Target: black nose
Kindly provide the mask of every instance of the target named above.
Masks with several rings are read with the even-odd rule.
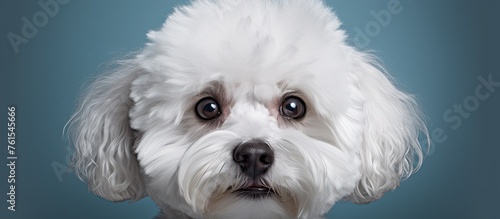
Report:
[[[269,145],[263,142],[248,142],[239,145],[234,149],[233,154],[233,160],[240,166],[242,171],[248,176],[254,179],[258,176],[265,173],[272,164],[274,160],[274,154]]]

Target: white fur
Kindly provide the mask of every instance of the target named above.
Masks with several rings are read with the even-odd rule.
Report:
[[[80,177],[88,182],[90,190],[102,197],[112,201],[135,200],[150,196],[163,211],[159,217],[172,218],[312,218],[321,217],[338,201],[344,199],[359,203],[368,203],[381,197],[384,193],[397,187],[401,180],[409,176],[422,164],[422,151],[417,140],[419,133],[426,130],[413,97],[397,89],[370,55],[358,51],[346,44],[346,36],[333,12],[319,0],[195,0],[190,5],[177,8],[160,30],[148,32],[149,43],[136,57],[122,62],[116,70],[97,79],[88,89],[70,123],[73,136],[75,169]],[[280,195],[259,199],[250,199],[235,195],[226,189],[243,187],[247,180],[233,160],[231,153],[237,145],[253,139],[259,139],[268,143],[274,152],[276,160],[261,180]],[[222,113],[217,123],[196,119],[194,103],[211,92],[219,95]],[[303,98],[307,109],[305,117],[297,122],[281,117],[279,109],[280,100],[291,92]]]

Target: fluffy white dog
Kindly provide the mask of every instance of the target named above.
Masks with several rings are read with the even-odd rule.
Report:
[[[379,199],[384,193],[397,187],[401,180],[412,174],[421,164],[423,154],[417,136],[426,130],[414,98],[396,88],[370,55],[358,51],[347,44],[345,32],[339,29],[341,24],[335,14],[319,0],[195,0],[187,6],[177,8],[160,30],[148,32],[149,43],[133,58],[120,62],[120,66],[112,72],[99,78],[88,88],[76,113],[70,121],[74,148],[74,167],[81,178],[87,182],[92,192],[110,201],[137,200],[149,195],[161,209],[161,218],[320,218],[339,200],[366,203]]]

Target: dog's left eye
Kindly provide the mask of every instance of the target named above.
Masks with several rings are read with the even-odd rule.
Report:
[[[221,113],[219,105],[213,98],[208,97],[202,99],[196,104],[195,109],[197,116],[202,119],[207,120],[213,119],[219,116]]]
[[[305,114],[306,109],[305,104],[303,100],[299,98],[294,96],[290,96],[283,100],[283,101],[280,107],[280,113],[287,118],[298,119],[302,118]]]

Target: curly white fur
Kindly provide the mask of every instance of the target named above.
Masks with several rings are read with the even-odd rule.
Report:
[[[321,217],[339,200],[344,199],[359,203],[368,203],[381,197],[384,193],[397,187],[401,180],[409,176],[421,166],[423,154],[417,138],[420,132],[427,133],[414,98],[396,88],[371,55],[356,50],[345,42],[346,36],[333,12],[319,0],[195,0],[190,5],[177,8],[160,30],[148,32],[149,44],[134,58],[121,62],[119,68],[97,79],[88,89],[70,123],[74,148],[74,166],[79,176],[88,183],[91,191],[110,201],[137,200],[149,195],[163,211],[160,217],[171,218],[310,218]],[[239,196],[231,192],[248,184],[248,180],[230,155],[236,146],[254,139],[264,141],[273,149],[275,160],[268,172],[258,180],[276,193],[271,197],[252,199]],[[307,112],[300,121],[291,121],[280,114],[280,100],[290,94],[300,96],[306,104]],[[203,121],[197,118],[194,111],[194,104],[206,95],[218,99],[222,112],[216,121]]]

